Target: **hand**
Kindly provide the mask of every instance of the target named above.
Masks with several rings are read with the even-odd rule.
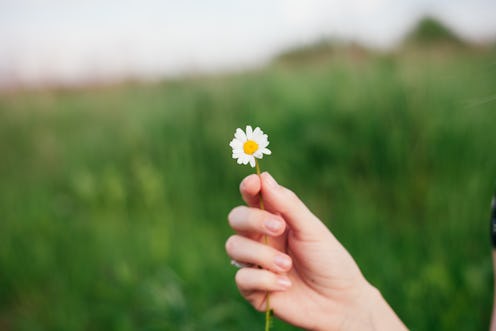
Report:
[[[266,172],[260,176],[254,175],[246,177],[240,185],[241,194],[249,207],[241,206],[234,208],[228,216],[230,225],[237,233],[226,241],[226,250],[231,259],[261,267],[241,268],[236,275],[236,283],[242,295],[259,311],[264,311],[266,307],[266,294],[270,291],[270,305],[277,317],[293,325],[311,330],[393,330],[406,329],[375,288],[366,281],[354,260],[322,222],[312,214],[293,192],[281,186]],[[260,192],[262,195],[266,210],[258,209]],[[268,235],[268,246],[263,243],[263,236]]]

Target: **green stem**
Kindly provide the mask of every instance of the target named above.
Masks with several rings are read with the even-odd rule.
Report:
[[[270,294],[268,291],[266,294],[266,301],[265,322],[265,331],[269,331],[270,329],[271,319],[270,298]],[[259,194],[259,201],[260,209],[265,210],[263,198],[261,191]],[[255,157],[256,168],[256,172],[259,177],[261,176],[260,167],[257,159]],[[264,234],[263,240],[265,245],[268,245],[268,239],[267,235]]]

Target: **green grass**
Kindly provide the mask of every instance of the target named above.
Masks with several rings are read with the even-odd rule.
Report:
[[[234,272],[224,251],[224,242],[231,232],[225,218],[230,209],[240,203],[238,183],[252,169],[237,166],[231,158],[228,144],[236,127],[250,124],[262,127],[269,135],[273,156],[262,161],[262,168],[271,172],[280,182],[294,190],[318,214],[355,257],[367,278],[379,289],[409,327],[415,330],[487,330],[491,310],[493,284],[488,233],[489,203],[496,181],[496,65],[494,52],[449,49],[411,49],[391,55],[374,55],[342,51],[308,62],[274,63],[265,69],[242,74],[171,81],[153,85],[129,85],[73,91],[53,90],[4,94],[0,100],[0,330],[217,330],[262,330],[264,317],[242,300],[234,285]],[[278,320],[274,330],[295,330]]]

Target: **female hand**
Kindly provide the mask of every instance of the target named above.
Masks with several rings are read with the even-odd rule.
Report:
[[[376,328],[382,330],[395,330],[406,329],[376,289],[369,284],[362,275],[355,261],[322,222],[312,214],[293,192],[281,186],[266,172],[260,176],[252,175],[245,178],[240,185],[240,191],[248,207],[240,206],[233,209],[228,216],[229,224],[238,233],[229,238],[226,243],[227,254],[234,260],[256,266],[242,268],[236,273],[235,281],[241,293],[258,311],[264,311],[266,307],[266,294],[270,291],[270,306],[277,317],[296,326],[311,330],[371,330]],[[258,209],[260,192],[262,195],[266,210]],[[268,246],[263,243],[264,235],[268,236]]]

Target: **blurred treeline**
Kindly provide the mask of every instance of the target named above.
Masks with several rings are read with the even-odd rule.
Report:
[[[472,47],[457,40],[439,38],[434,42],[415,37],[393,53],[379,54],[361,48],[324,44],[286,53],[265,68],[251,72],[168,81],[158,84],[129,84],[73,90],[56,89],[5,93],[0,100],[0,330],[262,330],[264,318],[240,298],[233,281],[234,272],[224,251],[224,242],[231,232],[225,218],[230,209],[241,202],[238,192],[239,181],[253,169],[235,165],[228,144],[236,128],[249,124],[260,127],[269,134],[273,155],[262,161],[262,168],[271,172],[279,182],[293,189],[326,223],[357,260],[367,278],[377,286],[409,327],[415,330],[487,330],[491,310],[493,285],[488,232],[489,204],[496,180],[496,49],[489,47]],[[276,321],[275,330],[295,329]]]

